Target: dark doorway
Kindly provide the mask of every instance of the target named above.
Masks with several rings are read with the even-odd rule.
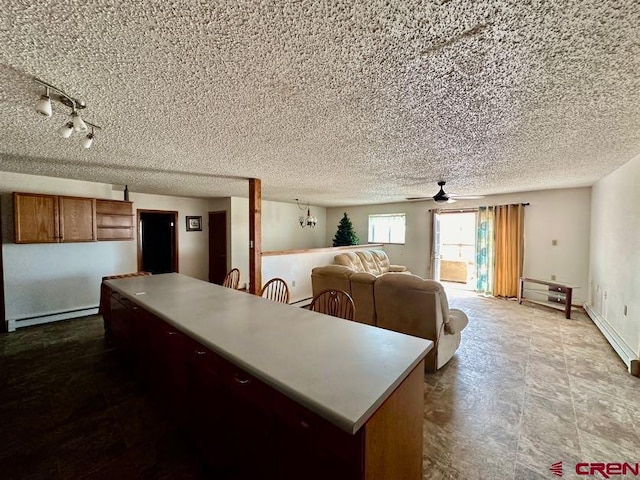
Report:
[[[216,212],[209,212],[209,281],[218,284],[222,284],[227,272],[227,215],[226,211],[220,211]]]
[[[0,333],[8,332],[8,326],[6,322],[5,312],[4,291],[4,284],[3,261],[3,252],[2,245],[4,241],[2,226],[2,212],[0,208]]]
[[[171,211],[137,210],[138,222],[138,270],[156,274],[178,272],[177,238],[176,231],[178,212]]]

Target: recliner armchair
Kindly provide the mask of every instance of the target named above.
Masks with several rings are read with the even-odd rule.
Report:
[[[425,362],[425,370],[434,371],[445,365],[452,357],[460,344],[461,332],[468,324],[468,317],[463,311],[449,308],[448,300],[443,286],[438,282],[431,280],[426,280],[414,275],[393,275],[385,274],[375,280],[375,309],[377,320],[377,326],[383,328],[427,339],[434,341],[434,347],[427,356]]]

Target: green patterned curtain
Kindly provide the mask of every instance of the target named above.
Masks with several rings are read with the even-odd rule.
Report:
[[[478,221],[476,251],[476,292],[480,294],[491,295],[493,294],[495,253],[494,236],[495,211],[493,206],[487,207],[479,207],[478,212]]]

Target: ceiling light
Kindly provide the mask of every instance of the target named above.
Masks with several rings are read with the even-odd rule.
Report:
[[[49,87],[45,87],[46,89],[46,94],[41,96],[37,103],[36,102],[35,110],[42,115],[47,117],[51,117],[52,113],[52,108],[51,101],[49,95]]]
[[[90,148],[93,142],[94,136],[94,129],[100,129],[101,127],[82,119],[79,114],[78,109],[83,109],[87,107],[83,101],[73,98],[58,88],[43,81],[35,78],[35,82],[45,87],[46,91],[45,95],[42,95],[36,104],[35,108],[38,113],[48,117],[52,116],[52,107],[51,100],[54,100],[62,104],[71,109],[71,118],[56,131],[64,138],[69,138],[73,132],[86,132],[91,125],[91,133],[82,138],[80,142],[84,148]],[[52,95],[48,94],[50,90],[54,91]]]
[[[314,228],[318,221],[317,217],[311,215],[310,208],[309,204],[301,207],[298,199],[295,199],[299,209],[303,210],[307,209],[307,213],[306,217],[304,216],[299,216],[298,220],[302,228],[307,227]]]
[[[60,135],[64,138],[69,138],[73,132],[73,123],[71,122],[67,122],[57,130]]]

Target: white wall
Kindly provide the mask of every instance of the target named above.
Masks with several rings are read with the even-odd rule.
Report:
[[[208,280],[208,230],[207,226],[210,201],[206,199],[178,197],[145,194],[130,192],[130,200],[134,202],[134,214],[138,209],[145,210],[155,210],[178,211],[177,235],[178,239],[178,268],[180,273],[203,280]],[[135,241],[126,242],[129,247],[127,253],[127,260],[133,271],[137,270],[137,231]],[[202,216],[202,231],[186,231],[186,216]],[[117,194],[113,198],[122,199],[121,195]]]
[[[290,303],[313,297],[311,279],[311,272],[314,267],[333,264],[335,256],[346,251],[350,252],[370,248],[364,244],[361,248],[347,247],[342,248],[338,247],[316,251],[303,252],[279,255],[270,255],[264,256],[262,264],[263,276],[265,280],[276,277],[284,279],[288,284],[290,291]]]
[[[7,321],[95,307],[98,305],[101,276],[137,271],[137,241],[114,241],[60,244],[28,244],[20,245],[13,243],[13,206],[11,192],[17,191],[49,194],[121,199],[123,191],[114,191],[111,185],[72,180],[2,172],[0,179],[3,236],[2,249],[4,264],[5,304]],[[185,215],[202,215],[204,220],[209,210],[209,200],[140,194],[132,192],[130,198],[134,203],[134,208],[179,211],[178,233],[179,261],[180,272],[196,278],[206,279],[208,275],[208,231],[204,227],[202,232],[186,232]]]
[[[595,184],[592,190],[590,267],[589,282],[592,291],[587,305],[601,317],[607,327],[611,328],[634,353],[636,358],[640,356],[640,155]],[[628,314],[623,313],[626,304]]]
[[[50,314],[71,310],[94,307],[98,304],[100,280],[102,275],[131,271],[127,242],[109,242],[54,244],[30,244],[20,245],[13,243],[13,205],[11,192],[16,191],[102,198],[111,198],[112,192],[110,185],[100,184],[70,180],[3,172],[0,176],[0,192],[2,196],[2,218],[3,236],[2,249],[4,264],[5,304],[7,320]]]
[[[268,201],[262,200],[262,252],[296,249],[301,249],[325,247],[326,209],[322,207],[311,206],[311,211],[318,219],[318,225],[314,228],[301,228],[298,219],[301,213],[307,213],[299,210],[296,204]],[[231,267],[238,268],[241,273],[241,285],[248,282],[249,262],[249,203],[247,198],[231,197]],[[263,273],[263,284],[270,278]]]
[[[493,205],[515,203],[530,203],[525,212],[525,262],[524,275],[536,278],[551,280],[551,275],[556,275],[556,280],[579,285],[574,294],[574,304],[586,301],[588,278],[590,216],[590,188],[575,188],[490,196],[480,200],[469,200],[447,205],[445,209],[476,207],[480,205]],[[368,227],[368,214],[407,213],[405,245],[385,245],[385,249],[392,263],[406,266],[413,273],[426,278],[430,268],[430,233],[431,229],[429,210],[436,206],[432,201],[421,201],[390,204],[335,208],[327,208],[327,242],[331,242],[344,211],[349,215],[361,243],[367,243]],[[557,240],[557,246],[551,246],[552,240]]]

